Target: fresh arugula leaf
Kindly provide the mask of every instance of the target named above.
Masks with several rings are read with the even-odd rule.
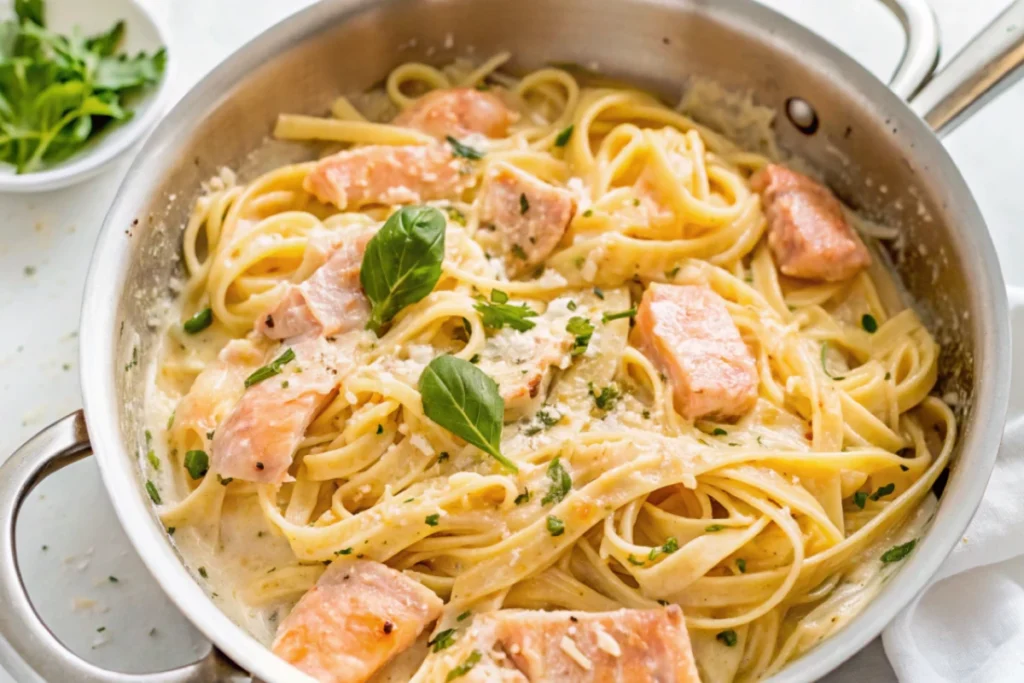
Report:
[[[572,480],[569,474],[560,463],[560,458],[556,457],[551,462],[547,470],[547,476],[552,482],[547,494],[543,497],[541,502],[544,505],[561,502],[572,488]]]
[[[436,208],[424,206],[405,206],[395,212],[367,245],[360,273],[360,283],[373,306],[367,328],[379,333],[381,327],[392,320],[402,309],[421,300],[431,292],[441,276],[445,245],[445,218]]]
[[[518,472],[516,465],[500,453],[500,443],[504,414],[504,403],[496,382],[473,364],[450,355],[442,355],[432,360],[423,371],[419,381],[419,388],[422,398],[424,414],[430,419],[462,439],[486,452],[511,471]]]
[[[525,332],[535,327],[535,323],[527,318],[536,317],[538,313],[525,304],[516,305],[504,303],[493,303],[494,294],[498,293],[496,289],[492,294],[492,302],[480,301],[473,307],[481,314],[483,324],[487,327],[494,329],[501,329],[506,325],[520,332]],[[505,301],[508,295],[504,295]]]

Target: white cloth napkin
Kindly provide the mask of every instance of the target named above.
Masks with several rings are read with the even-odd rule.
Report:
[[[1024,362],[1014,363],[1007,423],[995,468],[983,500],[964,536],[929,585],[886,629],[882,638],[886,654],[901,683],[995,683],[1024,681]],[[1009,289],[1013,358],[1024,358],[1024,290]]]

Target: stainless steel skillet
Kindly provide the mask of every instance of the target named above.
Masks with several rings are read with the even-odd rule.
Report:
[[[552,62],[598,63],[603,73],[676,97],[690,75],[714,80],[729,89],[752,92],[758,102],[780,111],[776,126],[780,143],[818,166],[834,189],[854,207],[902,230],[904,247],[891,254],[903,281],[944,348],[939,391],[962,397],[962,430],[954,465],[930,532],[880,596],[846,628],[777,675],[775,681],[810,681],[821,677],[870,641],[926,583],[961,535],[981,499],[997,452],[1008,396],[1009,338],[1005,293],[993,247],[973,198],[933,130],[947,131],[982,100],[1010,82],[1009,72],[1024,59],[1024,3],[1017,2],[941,73],[927,81],[937,58],[937,31],[923,0],[885,0],[909,29],[908,51],[889,89],[831,45],[779,15],[749,0],[325,0],[267,31],[214,70],[179,103],[142,149],[109,213],[96,250],[83,305],[80,355],[85,409],[47,428],[18,451],[0,471],[0,632],[8,643],[0,651],[5,664],[17,659],[50,681],[206,681],[242,677],[241,668],[266,681],[299,680],[299,676],[223,615],[187,573],[144,494],[136,459],[143,434],[142,401],[158,333],[147,323],[155,306],[169,297],[171,279],[179,270],[180,231],[201,183],[224,165],[240,169],[244,178],[296,152],[296,148],[265,141],[278,112],[324,112],[334,94],[370,87],[401,61],[442,61],[454,55],[445,48],[449,34],[458,48],[474,46],[480,55],[508,49],[516,56],[512,68],[529,68]],[[49,473],[91,451],[96,453],[115,510],[137,550],[171,600],[219,647],[197,664],[160,674],[126,675],[101,670],[68,652],[41,623],[26,596],[18,572],[13,533],[18,509],[28,490]]]

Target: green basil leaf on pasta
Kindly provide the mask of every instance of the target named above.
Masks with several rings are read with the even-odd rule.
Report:
[[[508,469],[517,473],[518,467],[500,453],[500,442],[504,416],[504,403],[496,382],[473,364],[450,355],[443,355],[432,360],[423,371],[419,381],[419,388],[422,398],[424,412],[427,417],[444,428],[492,456]]]
[[[367,245],[360,270],[360,282],[373,307],[367,328],[379,333],[380,328],[389,322],[403,309],[421,300],[432,292],[441,275],[445,246],[445,218],[438,209],[424,206],[407,206],[396,211]]]

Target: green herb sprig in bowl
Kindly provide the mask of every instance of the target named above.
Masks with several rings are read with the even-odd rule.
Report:
[[[15,0],[15,18],[0,22],[0,161],[13,167],[18,174],[28,174],[44,170],[79,153],[102,132],[132,118],[131,102],[137,95],[162,80],[166,64],[166,51],[162,48],[150,54],[145,53],[129,56],[119,52],[126,30],[125,21],[118,21],[103,33],[84,37],[78,30],[66,35],[47,29],[44,0]]]

